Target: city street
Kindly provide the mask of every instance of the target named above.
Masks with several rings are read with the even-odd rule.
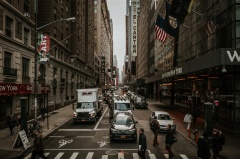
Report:
[[[90,123],[84,123],[74,124],[70,122],[55,133],[51,135],[48,139],[44,140],[45,150],[45,154],[49,158],[62,159],[69,158],[73,159],[77,158],[82,159],[100,159],[98,158],[107,159],[116,159],[114,158],[123,159],[137,159],[139,158],[137,154],[138,143],[130,141],[115,141],[112,143],[109,142],[109,132],[110,124],[108,118],[108,107],[105,106],[103,115],[96,124]],[[147,144],[148,146],[146,154],[147,158],[152,159],[163,158],[168,156],[166,151],[164,147],[165,133],[159,133],[160,143],[157,147],[152,147],[153,134],[149,127],[148,120],[151,113],[150,109],[162,110],[162,107],[156,107],[150,104],[148,109],[135,109],[133,112],[136,120],[138,121],[137,128],[143,127],[147,138]],[[187,140],[177,133],[174,134],[178,141],[173,145],[172,149],[175,154],[175,159],[196,159],[196,147],[190,144]],[[29,154],[26,158],[26,159],[30,157]]]

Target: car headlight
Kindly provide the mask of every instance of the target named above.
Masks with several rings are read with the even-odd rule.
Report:
[[[91,116],[89,117],[95,117],[95,113],[88,114]]]
[[[130,132],[132,134],[134,134],[136,131],[136,129],[131,129]]]
[[[119,131],[113,128],[110,129],[112,133],[119,133]]]

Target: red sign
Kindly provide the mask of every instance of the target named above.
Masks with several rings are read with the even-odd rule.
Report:
[[[214,100],[215,106],[219,106],[219,101],[218,100]]]
[[[32,85],[28,84],[4,84],[0,83],[0,95],[9,95],[24,94],[31,94],[32,90]]]

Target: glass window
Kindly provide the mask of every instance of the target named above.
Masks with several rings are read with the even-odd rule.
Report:
[[[28,45],[29,33],[31,32],[26,28],[24,28],[24,44],[27,45]]]
[[[86,102],[84,103],[79,103],[77,104],[77,108],[88,109],[94,108],[93,107],[93,103],[91,102]]]
[[[6,20],[5,29],[5,35],[7,35],[9,37],[13,36],[12,35],[12,25],[13,21],[10,17],[6,16]]]
[[[12,68],[11,67],[11,58],[12,54],[7,52],[5,52],[4,57],[4,67]]]
[[[24,0],[24,11],[28,13],[29,11],[29,0]]]
[[[25,58],[22,58],[22,76],[27,77],[29,77],[29,59]]]

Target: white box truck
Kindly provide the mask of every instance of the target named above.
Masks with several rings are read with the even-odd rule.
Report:
[[[77,101],[73,119],[73,123],[75,124],[77,122],[92,122],[96,123],[98,117],[102,115],[103,110],[102,99],[102,89],[98,88],[92,88],[90,89],[77,89]]]

